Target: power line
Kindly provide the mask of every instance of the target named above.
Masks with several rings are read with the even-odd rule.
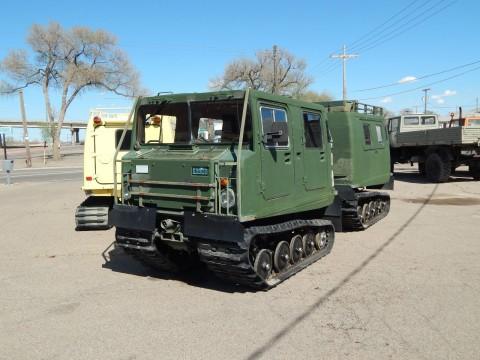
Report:
[[[386,21],[373,29],[351,44],[357,44],[351,47],[351,50],[355,50],[358,52],[365,52],[379,46],[392,39],[397,37],[415,27],[423,23],[437,14],[454,4],[459,0],[454,0],[438,10],[414,23],[405,29],[404,26],[409,24],[426,14],[437,7],[446,0],[441,0],[431,6],[418,15],[405,22],[401,21],[412,15],[416,11],[417,11],[433,0],[428,0],[424,3],[414,9],[373,36],[366,36],[381,28],[391,20],[405,11],[418,1],[414,0]],[[336,69],[330,65],[328,65],[322,73],[328,73]],[[392,27],[393,30],[385,34],[383,33]],[[363,41],[358,41],[363,38]],[[326,62],[324,58],[323,63]],[[319,66],[321,63],[315,66]]]
[[[363,46],[367,43],[373,41],[380,36],[385,32],[390,29],[395,27],[400,24],[402,26],[401,24],[404,19],[408,19],[414,13],[419,10],[433,0],[427,0],[402,17],[378,32],[376,31],[383,27],[384,24],[388,23],[388,21],[384,22],[382,25],[375,28],[372,31],[368,32],[374,36],[363,36],[364,40],[360,41],[356,41],[350,45],[353,49],[358,48]],[[407,9],[416,3],[418,1],[414,1],[409,4],[399,12],[395,15],[398,15],[402,13]],[[441,2],[446,0],[440,0]],[[395,18],[396,16],[391,17]]]
[[[411,82],[416,81],[446,73],[463,68],[476,64],[480,63],[480,59],[476,61],[472,62],[444,70],[437,72],[417,77]],[[402,85],[410,83],[410,81],[406,82],[401,82],[403,83],[396,82],[378,86],[374,87],[356,90],[353,90],[353,92],[362,92],[375,90],[390,87]]]
[[[425,22],[436,15],[452,5],[459,0],[455,0],[445,5],[445,6],[434,12],[428,16],[421,19],[410,26],[404,29],[403,26],[407,25],[427,12],[432,9],[445,0],[441,0],[440,2],[428,9],[424,12],[417,16],[413,18],[396,29],[392,31],[385,36],[381,37],[369,44],[363,46],[359,49],[355,49],[358,51],[365,52],[370,50],[381,45],[390,40],[399,36],[417,26]],[[400,29],[402,31],[395,32]]]
[[[427,86],[431,86],[440,83],[456,78],[476,70],[480,69],[480,66],[474,68],[452,76],[424,85],[411,89],[403,91],[393,93],[385,95],[360,99],[360,101],[370,100],[382,98],[392,96],[398,95],[415,91],[423,88]]]
[[[384,22],[378,26],[366,33],[362,36],[349,45],[347,46],[350,48],[354,46],[359,42],[360,42],[374,32],[382,27],[387,24],[396,17],[402,13],[414,4],[420,0],[413,0],[413,1],[392,16]],[[322,65],[329,61],[332,57],[328,56],[323,59],[323,60],[312,67],[312,69]],[[338,52],[342,51],[342,48],[338,48],[333,52]],[[428,1],[421,6],[421,7],[424,5],[433,0],[426,0]]]

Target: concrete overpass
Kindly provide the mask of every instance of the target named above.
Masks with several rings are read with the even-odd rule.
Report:
[[[62,129],[70,129],[72,136],[72,142],[79,143],[80,139],[79,138],[79,133],[80,129],[86,129],[88,123],[80,121],[65,121],[62,125]],[[19,128],[23,127],[22,121],[13,120],[5,119],[7,120],[0,120],[0,127]],[[27,121],[27,128],[46,128],[48,124],[46,121],[33,120],[31,121]]]

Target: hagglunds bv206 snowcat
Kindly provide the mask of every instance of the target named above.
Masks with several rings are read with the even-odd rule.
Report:
[[[115,244],[144,263],[162,270],[173,271],[198,261],[205,263],[216,275],[229,281],[263,289],[274,286],[330,252],[334,241],[334,227],[325,212],[335,199],[331,148],[327,127],[327,113],[324,106],[251,90],[204,93],[177,94],[140,98],[135,106],[130,152],[122,157],[121,192],[119,204],[115,204],[110,214],[111,224],[116,227]],[[146,130],[154,119],[171,118],[174,133],[172,138],[146,139]]]
[[[388,193],[371,190],[375,189],[393,189],[393,179],[390,169],[390,148],[388,135],[384,123],[383,108],[364,104],[352,100],[348,101],[333,101],[319,103],[326,107],[328,114],[328,126],[333,139],[333,167],[335,188],[338,194],[333,205],[341,208],[342,218],[341,227],[345,230],[363,230],[383,218],[388,214],[390,206],[390,197]],[[340,230],[339,224],[335,224],[336,230]]]

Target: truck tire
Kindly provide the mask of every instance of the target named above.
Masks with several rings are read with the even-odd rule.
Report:
[[[471,176],[472,176],[474,180],[480,180],[480,161],[474,161],[476,162],[471,162],[469,165],[469,172]]]
[[[425,164],[425,169],[427,178],[431,181],[439,183],[448,181],[451,173],[451,161],[445,160],[441,157],[438,153],[432,152],[427,157]]]
[[[426,172],[425,168],[426,166],[425,167],[425,162],[419,162],[418,165],[418,169],[419,173],[421,176],[425,176]]]

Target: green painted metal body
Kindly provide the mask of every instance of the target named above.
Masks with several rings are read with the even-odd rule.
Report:
[[[379,186],[387,183],[390,179],[390,151],[389,140],[384,123],[383,110],[377,107],[361,104],[355,101],[332,101],[320,103],[328,110],[328,124],[333,140],[334,145],[333,149],[335,185],[348,185],[354,188]],[[366,134],[368,128],[369,136]]]
[[[298,101],[285,97],[250,90],[166,95],[138,99],[134,117],[132,139],[132,150],[122,158],[122,203],[156,208],[158,213],[181,215],[183,211],[190,211],[235,217],[243,222],[323,209],[332,203],[335,195],[332,179],[331,146],[327,137],[326,111],[323,105]],[[240,164],[237,164],[239,147],[237,139],[229,143],[203,143],[195,140],[197,130],[194,125],[185,127],[193,136],[187,141],[169,144],[161,143],[142,143],[141,135],[145,111],[155,112],[166,104],[184,104],[192,109],[201,102],[203,114],[207,113],[218,103],[231,100],[238,109],[234,130],[221,129],[223,137],[228,131],[239,133],[241,117],[245,94],[248,94],[246,121]],[[272,109],[280,110],[279,115],[286,114],[286,129],[272,136],[288,133],[288,145],[275,147],[269,146],[264,133],[266,115],[262,116],[262,112],[267,113]],[[320,116],[321,138],[322,147],[306,147],[304,117],[306,112]],[[232,189],[236,197],[241,192],[241,199],[237,199],[231,208],[222,208],[220,194],[228,188]],[[195,109],[184,119],[177,117],[176,138],[183,129],[180,121],[195,122]],[[237,166],[241,166],[240,181],[237,177]],[[228,179],[228,185],[222,184],[223,177]],[[225,127],[226,121],[228,114],[223,117]]]

